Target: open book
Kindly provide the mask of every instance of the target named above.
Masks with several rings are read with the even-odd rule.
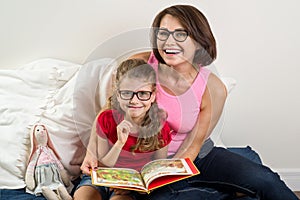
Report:
[[[123,168],[107,168],[99,167],[91,171],[92,183],[96,185],[117,188],[133,190],[150,193],[151,190],[155,189],[164,185],[196,175],[200,173],[193,163],[189,158],[183,159],[160,159],[152,161],[148,163],[142,168],[141,173],[133,169]]]

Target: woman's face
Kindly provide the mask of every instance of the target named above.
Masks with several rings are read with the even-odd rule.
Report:
[[[160,54],[168,66],[169,65],[175,67],[187,62],[192,64],[194,57],[196,49],[197,51],[198,46],[196,42],[189,36],[183,41],[176,41],[173,36],[176,33],[172,34],[170,34],[168,38],[164,41],[157,39],[157,46]],[[184,29],[179,20],[171,15],[167,14],[161,19],[159,30],[164,29],[170,32],[177,30],[184,30]]]
[[[125,77],[124,77],[119,86],[119,91],[124,92],[124,97],[129,100],[124,100],[120,94],[119,92],[117,96],[121,108],[125,113],[125,119],[131,120],[136,123],[138,124],[143,120],[146,113],[150,108],[152,103],[155,101],[155,93],[153,91],[153,85],[142,80],[138,79],[133,79]],[[134,94],[132,98],[130,98],[130,93],[132,92],[140,92],[140,94],[135,94]],[[149,98],[148,100],[141,100],[137,97],[144,98],[150,97]],[[153,92],[150,96],[148,93],[150,92]],[[128,96],[129,94],[129,99],[127,98]]]

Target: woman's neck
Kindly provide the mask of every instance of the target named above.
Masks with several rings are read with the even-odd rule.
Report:
[[[177,66],[176,67],[160,64],[159,67],[159,80],[160,84],[167,93],[174,95],[179,95],[183,93],[188,90],[193,83],[195,79],[197,76],[199,69],[190,64],[191,65],[187,65]]]

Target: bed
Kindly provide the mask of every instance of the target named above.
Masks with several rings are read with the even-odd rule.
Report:
[[[92,123],[96,115],[103,106],[110,91],[112,83],[111,78],[119,62],[124,59],[135,53],[151,50],[146,38],[149,30],[145,29],[138,29],[133,31],[124,33],[114,37],[98,46],[87,58],[84,64],[75,63],[64,60],[51,58],[39,59],[16,68],[11,69],[0,69],[0,133],[10,133],[1,135],[0,140],[1,159],[0,162],[0,189],[19,189],[25,187],[24,176],[26,168],[30,145],[29,133],[32,126],[38,123],[46,125],[52,141],[61,158],[62,163],[73,180],[80,176],[80,166],[83,159],[88,141]],[[223,114],[211,137],[218,146],[224,146],[220,137],[224,121],[224,114]],[[229,77],[221,77],[229,93],[236,84],[235,80]],[[215,66],[208,66],[212,71],[217,73]],[[118,48],[113,48],[118,44],[122,44],[122,40],[125,43]],[[136,41],[132,43],[128,43],[128,41]]]

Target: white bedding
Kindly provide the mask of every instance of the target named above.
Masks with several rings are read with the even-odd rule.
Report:
[[[85,152],[85,148],[90,131],[90,128],[94,118],[99,109],[101,103],[104,103],[105,96],[105,85],[109,83],[109,79],[105,77],[104,71],[113,68],[111,64],[112,59],[102,59],[83,65],[52,59],[42,59],[34,62],[14,70],[0,70],[0,130],[1,134],[0,141],[0,188],[21,188],[25,186],[24,179],[24,175],[26,167],[26,162],[29,150],[29,132],[32,125],[36,123],[42,123],[46,125],[55,147],[61,156],[63,164],[70,173],[74,176],[78,176],[80,173],[79,167]],[[97,86],[102,78],[101,87]],[[104,91],[99,93],[101,89]]]

